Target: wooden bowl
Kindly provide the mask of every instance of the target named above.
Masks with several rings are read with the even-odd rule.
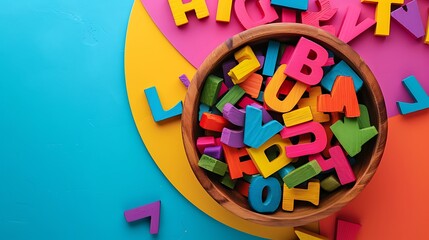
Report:
[[[337,211],[358,195],[369,182],[377,169],[384,151],[387,135],[387,115],[383,96],[379,86],[372,72],[360,57],[350,46],[328,33],[320,29],[302,24],[282,23],[276,23],[250,29],[232,37],[214,50],[205,60],[196,73],[188,89],[184,104],[184,110],[182,116],[182,132],[184,145],[188,159],[194,173],[205,190],[221,205],[236,215],[247,220],[260,224],[274,226],[298,226],[319,220]],[[198,113],[200,93],[207,76],[218,68],[225,59],[233,58],[233,53],[245,45],[255,45],[272,40],[297,42],[300,37],[305,37],[332,51],[336,57],[348,63],[365,82],[358,94],[359,102],[367,106],[371,119],[371,124],[377,128],[379,134],[364,145],[361,152],[356,157],[357,162],[353,169],[356,176],[356,182],[321,197],[319,206],[317,207],[308,204],[296,202],[294,212],[285,212],[280,209],[272,214],[261,214],[254,211],[250,208],[247,199],[234,190],[227,189],[198,165],[199,156],[196,147],[196,140],[201,132],[198,125]]]

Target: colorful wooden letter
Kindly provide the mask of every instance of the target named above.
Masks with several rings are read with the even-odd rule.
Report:
[[[186,2],[188,3],[183,3],[183,0],[168,0],[173,17],[176,24],[178,26],[184,25],[184,24],[188,23],[188,18],[187,20],[186,12],[188,12],[194,10],[198,19],[201,19],[209,16],[209,13],[205,0],[193,0]]]
[[[216,102],[221,86],[223,79],[213,75],[209,75],[206,80],[201,94],[200,101],[200,102],[209,106],[213,106]]]
[[[333,133],[336,137],[342,146],[346,151],[350,157],[353,157],[361,151],[361,146],[372,138],[378,134],[377,129],[373,126],[365,128],[359,128],[358,118],[349,118],[345,117],[344,122],[340,120],[336,122],[330,127]]]
[[[308,188],[306,189],[292,188],[293,189],[288,188],[284,183],[283,190],[283,200],[282,209],[286,211],[293,211],[294,209],[294,201],[297,200],[303,201],[307,201],[317,206],[319,205],[320,189],[320,182],[317,180],[313,180],[308,182]]]
[[[263,103],[263,98],[264,92],[262,91],[261,90],[256,100],[261,103]]]
[[[273,119],[266,109],[262,106],[256,103],[253,103],[249,105],[252,106],[262,111],[262,122],[265,124],[273,120]]]
[[[330,71],[322,78],[321,82],[321,86],[325,89],[329,91],[332,91],[333,86],[338,76],[348,76],[352,78],[353,80],[354,87],[356,92],[360,90],[363,84],[363,81],[359,76],[346,62],[342,60],[339,63],[332,67]]]
[[[412,34],[417,38],[422,38],[425,34],[425,32],[423,24],[421,20],[421,17],[417,0],[414,0],[410,2],[395,10],[391,13],[391,16],[399,23],[404,27]]]
[[[221,22],[230,22],[231,12],[232,8],[232,4],[233,0],[218,0],[218,4],[216,17],[216,21]]]
[[[239,107],[245,109],[248,105],[257,104],[258,104],[258,102],[247,96],[244,96],[237,104]]]
[[[244,126],[245,112],[245,110],[236,108],[233,104],[229,103],[226,103],[223,108],[223,117],[229,121],[231,123],[237,126]]]
[[[329,114],[326,114],[317,110],[317,99],[322,93],[321,87],[320,86],[316,86],[309,89],[309,97],[307,98],[301,98],[298,103],[298,108],[303,108],[309,106],[313,117],[313,121],[320,122],[320,123],[327,122],[331,119],[330,118]]]
[[[302,228],[295,228],[295,233],[298,237],[301,240],[327,240],[329,239],[325,237],[315,233],[309,231]]]
[[[204,152],[205,148],[210,147],[216,146],[215,138],[212,136],[202,136],[197,138],[197,143],[196,143],[198,151],[202,154]]]
[[[346,117],[360,117],[360,111],[358,101],[353,82],[352,77],[338,76],[335,81],[331,94],[323,94],[318,97],[318,111],[323,112],[344,112]]]
[[[262,111],[252,106],[247,106],[246,109],[245,121],[244,132],[244,143],[248,146],[254,148],[258,148],[272,137],[283,129],[283,125],[277,121],[273,120],[265,124],[262,124]]]
[[[328,58],[328,53],[326,49],[318,44],[314,42],[303,37],[301,37],[297,44],[289,62],[286,68],[285,72],[288,76],[308,85],[314,85],[318,84],[321,80],[323,76],[323,71],[322,66],[327,62]]]
[[[245,47],[241,49],[234,54],[235,59],[240,63],[228,72],[228,74],[231,78],[234,84],[237,84],[242,82],[246,80],[250,75],[258,70],[261,66],[258,60],[250,46],[245,46]]]
[[[335,60],[334,57],[329,57],[327,61],[323,66],[324,67],[329,67],[334,65],[335,64]]]
[[[261,66],[263,66],[265,62],[265,57],[261,51],[257,51],[259,52],[255,52],[256,58],[257,56],[258,62],[259,62]]]
[[[323,151],[322,150],[322,155],[328,158],[330,157],[329,150],[332,146],[333,142],[332,144],[333,135],[332,130],[330,128],[330,123],[325,123],[327,124],[323,124],[327,138],[327,144]],[[333,121],[331,122],[335,122],[337,121]]]
[[[228,74],[232,68],[233,69],[236,65],[237,67],[237,63],[233,60],[231,60],[233,59],[225,61],[222,65],[222,70],[224,78],[224,82],[228,88],[232,88],[234,85],[231,78]]]
[[[252,73],[246,80],[238,84],[243,90],[253,98],[257,98],[259,95],[263,80],[263,79],[262,75],[254,73]]]
[[[144,90],[145,95],[152,113],[152,116],[155,122],[157,122],[177,116],[181,115],[183,109],[181,101],[177,103],[174,107],[168,110],[164,110],[157,92],[156,87],[151,87]]]
[[[206,147],[203,152],[204,154],[214,158],[217,159],[222,159],[223,157],[223,151],[222,146],[209,146],[211,147]]]
[[[285,147],[291,145],[290,141],[287,139],[282,139],[279,135],[275,135],[275,136],[266,142],[261,146],[258,149],[254,148],[247,148],[247,151],[261,175],[266,178],[273,174],[290,163],[293,159],[288,158],[286,155]],[[274,146],[276,146],[279,151],[279,155],[273,159],[268,158],[266,150]]]
[[[284,113],[282,116],[286,127],[290,127],[313,120],[313,116],[310,107],[307,106],[307,107],[300,108],[287,113]]]
[[[289,146],[286,147],[286,153],[288,157],[292,158],[304,156],[318,153],[322,151],[325,147],[327,143],[327,137],[323,127],[320,123],[316,122],[308,122],[296,126],[290,127],[285,127],[280,133],[281,137],[284,139],[305,134],[312,133],[315,137],[314,142]]]
[[[331,148],[330,147],[329,151],[331,158],[326,160],[319,154],[309,156],[310,161],[314,160],[317,161],[323,171],[327,171],[331,169],[335,169],[341,185],[344,185],[355,181],[356,179],[352,169],[348,160],[340,146],[335,146]]]
[[[371,126],[369,114],[368,110],[366,106],[362,104],[359,104],[360,114],[359,118],[358,119],[358,123],[360,128],[366,128]]]
[[[221,182],[222,184],[227,187],[231,189],[234,189],[237,181],[236,180],[232,180],[229,174],[226,174],[222,177]]]
[[[243,130],[232,130],[225,127],[226,128],[223,128],[221,136],[221,142],[231,147],[240,148],[245,147],[245,145],[243,141],[244,139],[244,134]]]
[[[280,48],[280,42],[274,40],[270,40],[268,43],[266,58],[263,67],[262,74],[266,76],[273,76],[275,69]]]
[[[133,222],[149,217],[150,219],[150,234],[157,234],[159,230],[160,211],[161,205],[161,201],[157,201],[152,203],[126,211],[124,212],[124,216],[127,222]]]
[[[250,183],[243,181],[238,181],[238,184],[237,182],[235,190],[241,194],[246,197],[248,197],[249,193],[249,191]]]
[[[234,105],[236,103],[240,100],[240,99],[245,93],[246,92],[237,85],[236,85],[230,89],[222,98],[221,101],[220,99],[216,105],[216,108],[221,112],[223,112],[223,109],[226,103],[230,103]]]
[[[303,165],[292,171],[284,177],[283,176],[283,181],[286,185],[289,188],[293,188],[306,181],[314,177],[319,174],[322,170],[318,163],[315,161],[311,161]]]
[[[283,83],[286,79],[286,76],[284,72],[287,67],[286,65],[280,65],[271,79],[265,89],[264,96],[264,101],[270,109],[279,112],[287,112],[292,110],[298,102],[304,93],[307,88],[307,85],[301,82],[297,81],[285,99],[281,100],[277,97],[279,91]]]
[[[226,92],[228,92],[229,89],[223,81],[221,84],[221,86],[217,97],[219,98],[223,96]]]
[[[274,5],[282,7],[289,8],[306,11],[308,8],[308,0],[271,0],[271,4]]]
[[[198,117],[199,121],[200,121],[203,114],[203,113],[208,112],[206,113],[210,113],[210,107],[204,104],[200,104],[199,107],[199,119]]]
[[[248,175],[258,174],[259,173],[256,167],[245,148],[241,148],[239,149],[225,145],[222,145],[223,148],[231,179],[235,179],[243,177],[243,173],[247,174]],[[241,161],[241,159],[246,156],[250,159]]]
[[[357,25],[358,21],[361,11],[361,7],[355,6],[350,4],[347,8],[345,16],[341,26],[341,28],[338,35],[338,38],[346,43],[350,42],[352,40],[375,24],[376,23],[374,19],[370,18],[366,18],[361,22]]]
[[[222,132],[223,128],[227,126],[228,126],[228,121],[224,118],[221,116],[214,114],[207,113],[203,113],[203,114],[199,123],[200,127],[201,127],[204,129],[217,132]]]
[[[282,179],[295,169],[295,167],[291,164],[288,165],[282,168],[277,172],[278,174]]]
[[[251,175],[245,175],[243,176],[243,180],[244,180],[249,183],[250,183],[257,177],[262,176],[259,174],[255,174]]]
[[[181,81],[186,88],[188,88],[190,84],[190,82],[186,74],[181,74],[183,75],[179,76],[180,81]]]
[[[297,11],[293,9],[287,8],[282,8],[281,18],[281,22],[296,23],[297,21]]]
[[[397,102],[397,105],[401,114],[406,114],[418,111],[429,108],[429,97],[423,88],[418,81],[414,76],[410,76],[405,79],[402,82],[415,101],[415,103],[413,103]]]
[[[200,158],[199,163],[198,161],[198,166],[209,171],[219,175],[222,176],[224,176],[227,170],[227,164],[218,160],[207,155],[203,154]]]
[[[357,236],[362,225],[354,223],[346,221],[339,219],[337,219],[337,225],[336,240],[353,240],[357,239]]]
[[[311,12],[307,11],[301,13],[302,21],[303,24],[311,25],[325,30],[335,36],[336,34],[335,26],[331,25],[320,26],[320,22],[323,21],[327,21],[331,19],[335,14],[337,12],[337,8],[331,8],[330,0],[317,0],[316,2],[320,10],[317,12]]]
[[[253,28],[254,27],[268,23],[272,22],[278,19],[278,15],[276,11],[273,6],[271,6],[270,0],[258,0],[257,4],[261,12],[263,17],[260,19],[256,20],[251,16],[250,15],[246,9],[246,0],[235,0],[234,7],[236,15],[239,21],[245,29]]]
[[[284,64],[288,64],[293,53],[295,49],[295,46],[291,45],[286,45],[283,54],[279,62],[280,65]]]
[[[281,187],[279,181],[276,179],[271,177],[266,179],[261,176],[259,176],[252,181],[249,188],[249,194],[248,198],[251,208],[257,212],[262,213],[271,213],[275,212],[278,208],[280,204],[281,198]],[[263,190],[267,188],[267,195],[264,201],[263,194]]]
[[[335,190],[341,186],[341,184],[338,179],[335,175],[330,175],[330,176],[326,178],[321,181],[321,188],[324,190],[328,192],[331,192]]]
[[[394,4],[403,4],[405,0],[361,0],[362,3],[373,3],[377,4],[375,12],[375,18],[376,24],[375,35],[380,36],[388,36],[390,33],[390,23],[391,5]]]

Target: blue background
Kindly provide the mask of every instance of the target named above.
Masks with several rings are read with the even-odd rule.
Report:
[[[199,239],[203,234],[205,239],[248,239],[253,237],[232,229],[212,219],[196,208],[177,192],[161,173],[152,160],[142,142],[133,121],[126,93],[123,64],[123,58],[128,17],[133,4],[132,0],[121,1],[55,0],[9,1],[2,0],[0,10],[0,189],[0,239]],[[127,224],[123,216],[123,211],[161,199],[162,204],[159,236],[149,235],[149,219],[136,224]]]

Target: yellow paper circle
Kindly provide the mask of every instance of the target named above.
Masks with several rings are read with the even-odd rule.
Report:
[[[256,224],[238,217],[225,209],[208,195],[195,177],[187,160],[182,141],[180,118],[170,119],[160,123],[154,122],[144,94],[144,89],[155,86],[157,90],[164,109],[172,108],[178,101],[183,101],[186,93],[186,89],[179,79],[180,75],[185,74],[190,78],[195,74],[196,70],[165,38],[150,18],[140,1],[136,0],[131,13],[127,34],[125,52],[125,64],[126,86],[130,105],[135,122],[141,137],[156,164],[166,177],[181,194],[202,211],[217,220],[235,229],[257,236],[273,239],[295,239],[292,228],[286,227],[270,227]],[[318,231],[318,224],[316,223],[310,226],[314,231]]]

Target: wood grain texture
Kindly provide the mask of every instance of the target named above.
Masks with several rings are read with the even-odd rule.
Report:
[[[276,23],[253,28],[234,36],[218,47],[207,57],[196,73],[188,89],[184,104],[184,110],[182,116],[182,132],[184,145],[189,162],[197,178],[209,194],[221,205],[238,216],[255,223],[273,226],[298,226],[319,220],[338,210],[357,196],[369,182],[377,169],[384,151],[387,135],[387,117],[384,99],[377,81],[369,68],[355,51],[348,45],[323,30],[301,24],[289,23]],[[356,178],[356,182],[353,186],[341,188],[333,193],[322,197],[318,208],[303,204],[297,203],[293,213],[278,211],[269,215],[260,214],[251,210],[246,198],[236,191],[230,190],[222,186],[215,178],[211,178],[205,170],[198,167],[198,155],[195,143],[200,131],[197,122],[198,118],[199,94],[202,89],[204,79],[227,58],[231,58],[233,53],[239,48],[248,44],[252,45],[274,39],[278,41],[296,41],[303,36],[334,52],[337,57],[345,60],[364,81],[364,85],[358,96],[360,103],[366,105],[371,118],[371,124],[377,128],[379,134],[364,146],[355,166],[354,171]]]

